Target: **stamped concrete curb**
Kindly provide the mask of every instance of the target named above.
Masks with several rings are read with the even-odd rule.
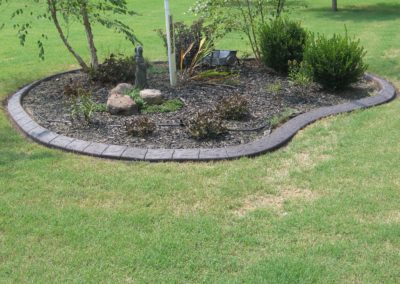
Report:
[[[329,107],[322,107],[300,115],[290,120],[269,134],[257,140],[242,145],[208,149],[201,148],[195,149],[152,149],[138,148],[119,145],[113,145],[81,140],[61,135],[44,128],[38,124],[26,113],[21,104],[23,97],[34,87],[43,82],[66,73],[76,72],[76,70],[54,75],[33,83],[24,87],[11,96],[8,101],[7,108],[11,118],[20,129],[29,137],[38,142],[49,147],[56,148],[68,151],[92,156],[112,159],[133,160],[139,160],[155,162],[170,161],[206,161],[230,159],[234,159],[246,156],[256,156],[276,149],[284,145],[300,130],[311,123],[328,116],[374,106],[389,102],[396,97],[396,90],[389,82],[376,76],[370,74],[366,74],[366,79],[375,81],[380,86],[380,90],[376,96],[365,98],[347,103]]]

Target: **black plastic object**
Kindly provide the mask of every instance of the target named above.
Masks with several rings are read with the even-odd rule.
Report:
[[[208,55],[204,58],[203,62],[211,66],[229,66],[233,65],[238,62],[237,53],[237,51],[225,50],[214,50]]]

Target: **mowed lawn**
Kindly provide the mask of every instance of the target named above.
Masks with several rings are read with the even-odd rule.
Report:
[[[0,112],[0,283],[22,282],[43,283],[71,282],[76,283],[200,283],[400,283],[400,102],[396,100],[387,105],[322,120],[304,129],[285,148],[256,158],[212,163],[172,163],[156,164],[102,160],[49,149],[28,141],[12,127],[3,108]],[[330,11],[330,0],[310,0],[308,9],[292,12],[291,16],[301,19],[310,30],[322,33],[343,32],[346,26],[350,34],[357,36],[368,51],[369,70],[386,77],[400,87],[400,3],[396,0],[339,0],[341,11],[335,14]],[[50,74],[78,67],[60,43],[50,23],[42,22],[40,27],[48,33],[46,61],[42,63],[37,57],[34,35],[43,33],[37,30],[25,48],[20,47],[12,29],[6,26],[0,33],[0,99],[5,100],[8,94],[25,84]],[[145,46],[145,55],[151,59],[164,59],[165,52],[161,42],[153,30],[164,26],[163,5],[161,0],[128,0],[130,6],[143,15],[128,19]],[[102,57],[114,51],[132,53],[133,49],[116,35],[101,29],[96,29],[96,39]],[[176,20],[190,21],[192,16],[185,13],[193,0],[170,0]],[[248,50],[239,35],[228,35],[218,46]],[[77,25],[70,29],[70,37],[79,50],[86,51],[84,35]],[[17,1],[12,1],[8,8],[0,11],[0,20],[5,20]]]

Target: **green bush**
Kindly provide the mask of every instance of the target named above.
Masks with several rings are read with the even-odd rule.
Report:
[[[297,86],[305,88],[311,86],[313,82],[311,68],[304,62],[300,62],[300,63],[295,60],[293,61],[289,61],[289,69],[288,76],[291,81]]]
[[[212,35],[212,31],[210,27],[204,25],[204,20],[200,19],[201,20],[194,21],[190,26],[182,22],[175,22],[174,25],[175,52],[176,58],[177,68],[186,68],[190,66],[193,60],[198,52],[201,48],[201,43],[202,39],[206,38],[211,41]],[[167,48],[167,38],[165,32],[161,29],[156,30],[164,43],[165,48]],[[183,55],[187,50],[188,52],[185,57]],[[213,45],[212,40],[209,44]]]
[[[342,89],[359,80],[363,75],[367,68],[367,65],[363,62],[366,52],[360,44],[360,40],[354,40],[349,37],[346,31],[346,35],[339,35],[335,34],[330,39],[323,35],[311,36],[304,55],[304,59],[307,65],[310,66],[314,81],[321,84],[324,88],[333,90]]]
[[[74,81],[70,80],[70,82],[64,85],[64,89],[63,93],[69,101],[70,107],[70,114],[72,119],[80,119],[83,117],[86,122],[90,122],[92,117],[95,112],[101,112],[105,109],[105,105],[96,103],[93,99],[93,92],[84,86],[83,82],[79,81]]]
[[[247,116],[249,113],[249,103],[247,99],[243,96],[239,95],[233,95],[233,96],[223,99],[217,106],[217,112],[222,118],[236,120],[240,120]]]
[[[146,107],[146,103],[140,95],[140,90],[136,89],[134,89],[130,92],[125,94],[126,95],[132,98],[132,99],[136,104],[138,106],[139,110],[141,110]]]
[[[200,111],[196,113],[188,120],[186,124],[186,128],[191,137],[197,139],[214,138],[221,134],[225,133],[226,129],[223,125],[221,118],[212,110],[208,110],[206,111]]]
[[[130,119],[125,122],[125,127],[128,134],[134,136],[144,137],[153,133],[156,129],[156,124],[147,117],[139,116],[138,117],[134,117]]]
[[[143,110],[142,112],[145,113],[163,113],[174,112],[180,110],[184,105],[184,103],[179,99],[171,99],[173,100],[168,100],[163,103],[160,105],[146,105]]]
[[[307,40],[307,33],[301,26],[299,22],[289,20],[289,19],[278,17],[263,25],[260,29],[259,36],[259,49],[261,50],[262,60],[265,65],[274,69],[279,72],[286,73],[288,72],[288,62],[295,60],[300,63],[303,59],[303,55]]]
[[[117,56],[112,53],[109,58],[105,59],[104,63],[100,65],[97,70],[92,70],[89,72],[90,78],[94,81],[105,83],[110,83],[115,84],[123,82],[126,83],[134,83],[135,81],[136,62],[134,56],[128,57],[124,57],[120,55]]]

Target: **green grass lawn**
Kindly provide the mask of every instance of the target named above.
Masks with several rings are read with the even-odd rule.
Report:
[[[123,162],[102,160],[49,149],[26,140],[11,125],[4,111],[0,111],[0,282],[55,283],[59,282],[162,283],[312,283],[400,283],[400,179],[397,174],[400,163],[400,102],[396,100],[388,105],[322,120],[300,132],[288,146],[278,151],[255,158],[214,163],[152,164],[141,162]],[[371,71],[386,77],[400,87],[400,3],[395,0],[357,0],[339,1],[340,13],[330,13],[330,0],[312,0],[306,10],[291,13],[313,31],[323,33],[344,32],[344,24],[350,33],[359,37],[368,51],[367,60]],[[48,24],[44,22],[41,27],[49,32],[46,61],[42,63],[36,56],[34,40],[22,49],[12,31],[6,27],[0,34],[0,97],[3,101],[8,94],[22,85],[49,74],[77,67]],[[145,55],[152,59],[164,59],[164,49],[153,29],[163,27],[163,6],[160,0],[130,0],[130,5],[143,15],[129,20],[145,46]],[[111,33],[98,29],[95,34],[102,57],[113,51],[133,52],[133,48]],[[190,20],[190,15],[184,13],[194,0],[172,0],[171,7],[177,20]],[[218,46],[247,50],[237,35],[230,35]],[[77,34],[79,27],[72,27],[71,35],[79,50],[85,50],[83,34]],[[5,19],[5,11],[0,11],[0,19]]]

